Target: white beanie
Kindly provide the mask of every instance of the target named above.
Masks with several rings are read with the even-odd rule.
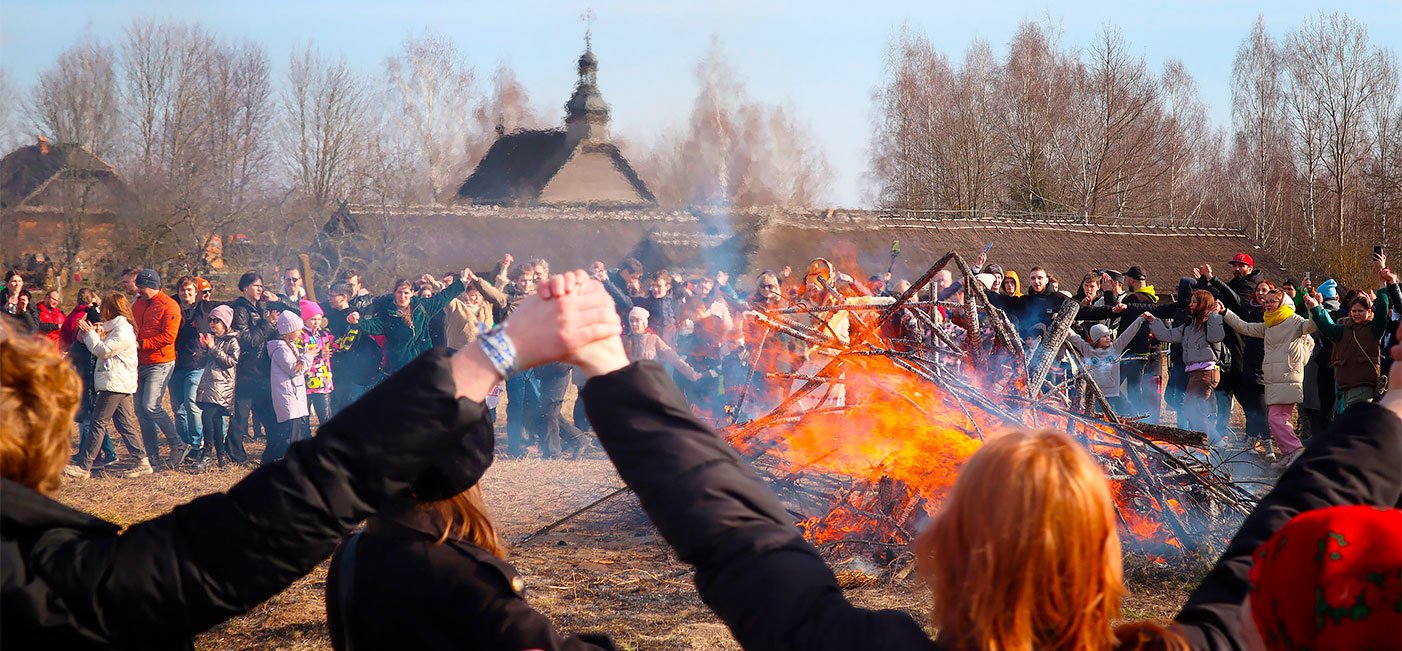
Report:
[[[280,335],[284,335],[302,330],[304,326],[304,322],[298,314],[290,311],[283,311],[278,318],[277,323],[277,329]]]
[[[636,306],[631,308],[628,314],[629,318],[637,317],[644,318],[650,318],[650,313],[647,309]]]
[[[1097,341],[1102,337],[1114,335],[1114,330],[1111,328],[1103,324],[1096,324],[1090,328],[1090,341]]]

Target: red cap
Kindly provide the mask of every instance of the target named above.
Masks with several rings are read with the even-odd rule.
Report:
[[[1229,263],[1238,263],[1253,267],[1255,266],[1253,258],[1249,254],[1243,253],[1237,253]]]
[[[198,292],[212,291],[212,285],[208,280],[201,277],[197,277],[194,279]]]

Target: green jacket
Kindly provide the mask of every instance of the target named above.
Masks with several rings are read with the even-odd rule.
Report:
[[[1377,294],[1377,300],[1373,307],[1374,318],[1371,323],[1371,331],[1374,337],[1380,340],[1386,335],[1389,311],[1393,305],[1402,305],[1402,291],[1399,291],[1399,285],[1394,283],[1381,288]],[[1318,327],[1321,334],[1331,341],[1337,342],[1341,340],[1347,330],[1346,326],[1336,322],[1323,306],[1316,306],[1310,310],[1310,315]]]
[[[464,292],[464,285],[460,279],[430,298],[412,297],[410,305],[412,324],[406,322],[397,312],[392,305],[372,318],[362,319],[359,325],[361,333],[367,335],[381,334],[386,337],[387,364],[384,372],[389,375],[432,347],[430,339],[429,322],[447,307],[450,302]]]

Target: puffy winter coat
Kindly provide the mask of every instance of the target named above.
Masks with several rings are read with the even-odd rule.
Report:
[[[285,422],[295,418],[301,418],[309,415],[306,393],[305,371],[313,365],[313,351],[305,348],[294,348],[282,339],[268,340],[266,345],[271,364],[271,389],[273,405],[279,422]],[[300,361],[302,369],[296,369]]]
[[[1248,323],[1229,311],[1225,316],[1225,323],[1240,335],[1264,339],[1263,373],[1265,384],[1265,401],[1268,405],[1301,403],[1304,398],[1304,370],[1314,346],[1314,340],[1309,335],[1317,331],[1317,326],[1310,320],[1295,314],[1274,326],[1267,327],[1265,323]]]
[[[96,330],[83,333],[81,340],[91,351],[97,360],[94,376],[94,383],[97,390],[125,394],[133,394],[137,391],[138,377],[138,361],[137,342],[134,329],[125,317],[119,315],[103,324],[106,334],[99,339]]]
[[[218,405],[232,412],[238,369],[238,362],[241,352],[237,334],[230,332],[224,336],[216,338],[211,348],[203,350],[204,370],[197,388],[195,399],[197,403],[206,403]]]
[[[1214,313],[1209,315],[1203,327],[1198,327],[1190,323],[1182,323],[1170,328],[1160,320],[1150,321],[1150,330],[1157,339],[1167,342],[1181,344],[1181,357],[1185,367],[1204,362],[1218,360],[1213,344],[1220,344],[1225,338],[1222,315]]]

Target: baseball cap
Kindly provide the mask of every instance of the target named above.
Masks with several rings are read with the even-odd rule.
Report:
[[[1140,266],[1136,265],[1131,267],[1125,272],[1125,276],[1137,280],[1146,280],[1147,276]]]
[[[1254,267],[1254,260],[1249,254],[1243,253],[1237,253],[1228,264],[1242,264]]]

